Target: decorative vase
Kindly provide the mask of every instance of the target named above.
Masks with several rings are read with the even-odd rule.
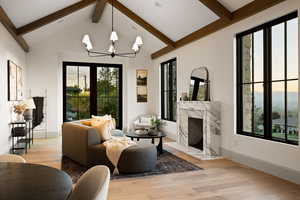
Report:
[[[23,121],[23,113],[17,113],[16,116],[16,121]]]

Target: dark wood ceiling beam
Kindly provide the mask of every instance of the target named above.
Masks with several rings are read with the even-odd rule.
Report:
[[[231,20],[232,18],[232,13],[219,2],[216,0],[199,0],[199,1],[211,10],[217,15],[221,18],[228,20]]]
[[[19,28],[17,28],[17,33],[18,35],[22,35],[28,33],[37,29],[50,23],[55,21],[72,13],[88,6],[94,3],[95,3],[96,0],[83,0],[78,2],[60,10],[53,13],[37,20],[21,27]]]
[[[16,28],[2,7],[0,5],[0,20],[1,22],[7,30],[16,41],[21,47],[25,52],[29,52],[29,47],[28,45],[22,36],[18,36],[17,34],[17,30]]]
[[[95,23],[99,23],[99,22],[101,18],[105,7],[107,2],[107,0],[97,0],[96,4],[95,9],[92,16],[92,22]]]
[[[287,0],[254,0],[254,1],[237,10],[232,13],[232,17],[231,21],[227,20],[220,19],[204,27],[185,37],[175,42],[175,48],[172,48],[166,47],[156,52],[151,55],[152,59],[155,59],[172,51],[188,44],[220,30],[240,21],[256,14],[262,11],[280,3],[285,1]]]
[[[173,41],[161,32],[151,25],[144,20],[126,7],[118,1],[116,0],[114,0],[114,7],[116,8],[122,13],[138,24],[152,34],[162,41],[166,44],[172,47],[175,47],[175,42]],[[112,4],[112,0],[108,0],[109,3]]]

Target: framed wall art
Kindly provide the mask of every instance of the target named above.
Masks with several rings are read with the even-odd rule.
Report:
[[[136,71],[137,87],[137,102],[140,103],[144,103],[148,102],[147,82],[148,74],[148,70],[138,70]]]
[[[8,101],[18,101],[23,99],[23,85],[24,87],[23,78],[23,73],[22,68],[18,66],[13,62],[9,60],[8,61]]]

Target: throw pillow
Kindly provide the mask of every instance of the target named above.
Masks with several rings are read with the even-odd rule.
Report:
[[[104,120],[95,120],[93,121],[92,119],[91,125],[98,130],[98,134],[100,135],[101,140],[105,141],[111,139],[110,127],[109,126],[108,121]]]
[[[89,120],[85,120],[87,121],[80,121],[81,124],[87,126],[91,126],[91,121]]]

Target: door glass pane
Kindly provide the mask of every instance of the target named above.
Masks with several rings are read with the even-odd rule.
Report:
[[[77,99],[78,93],[78,67],[76,66],[67,66],[66,71],[66,115],[66,120],[68,121],[77,120],[78,118],[78,97]]]
[[[69,121],[82,119],[89,118],[90,116],[90,76],[89,69],[88,67],[68,66],[67,65],[66,72],[66,120]]]
[[[247,83],[252,82],[252,34],[245,36],[242,39],[242,51],[243,75],[243,83]]]
[[[246,132],[251,133],[252,131],[252,85],[250,84],[247,84],[243,85],[243,131]]]
[[[299,124],[298,115],[298,111],[299,113],[298,106],[298,81],[288,81],[287,84],[287,133],[288,135],[287,136],[289,140],[298,141],[299,138],[298,133],[298,122]]]
[[[259,84],[254,84],[254,109],[253,124],[254,122],[253,129],[255,134],[263,135],[264,131],[264,127],[263,122],[264,122],[263,115],[263,94],[263,84],[261,83],[257,83]]]
[[[78,75],[79,88],[78,103],[79,119],[86,119],[90,118],[90,68],[88,67],[79,67],[79,77]]]
[[[285,99],[284,86],[284,82],[273,82],[272,85],[272,137],[276,138],[280,138],[284,139],[285,137]]]
[[[282,23],[272,27],[272,80],[283,80],[284,78],[284,69],[285,63],[284,65],[285,56],[284,58],[285,52],[284,54],[285,50],[284,31],[284,23]]]
[[[298,20],[297,18],[287,22],[287,78],[290,79],[298,78]]]
[[[264,45],[263,35],[263,31],[259,31],[254,33],[254,70],[254,81],[257,82],[263,81],[263,65],[264,63],[263,58],[264,53],[263,49]]]
[[[119,94],[120,90],[120,73],[119,68],[107,67],[97,67],[97,115],[106,115],[104,114],[112,115],[112,117],[116,119],[116,123],[117,127],[121,127],[120,106],[120,98]]]

